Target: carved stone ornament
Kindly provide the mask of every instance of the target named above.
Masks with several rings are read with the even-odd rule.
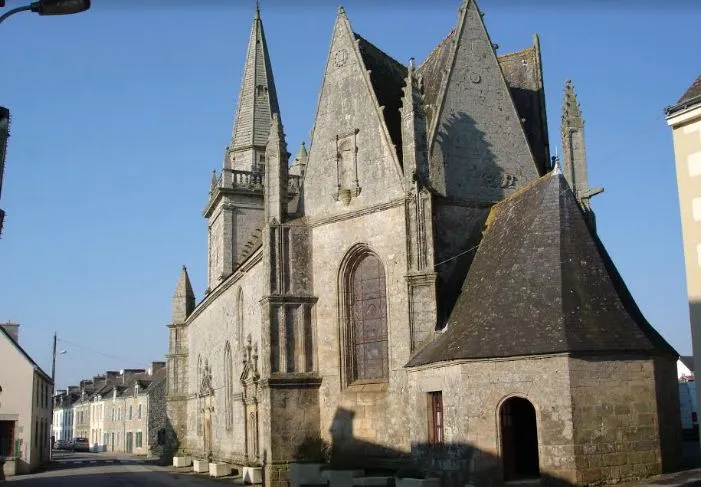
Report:
[[[208,363],[208,360],[205,360],[205,362],[201,372],[200,394],[201,396],[213,394],[211,369]]]
[[[334,64],[336,67],[340,67],[344,65],[347,61],[348,55],[347,51],[344,49],[338,49],[334,54]]]
[[[337,185],[336,192],[332,195],[336,201],[339,201],[345,205],[349,204],[351,200],[359,195],[361,191],[358,178],[357,161],[358,146],[357,145],[357,137],[359,130],[356,129],[348,133],[340,134],[335,137],[336,166],[337,170]]]

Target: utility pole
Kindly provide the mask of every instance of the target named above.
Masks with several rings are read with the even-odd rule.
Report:
[[[52,360],[52,371],[51,376],[52,382],[55,382],[55,372],[56,358],[57,336],[56,332],[55,331],[53,338]],[[55,383],[53,387],[55,393]]]
[[[49,461],[53,460],[53,447],[54,445],[52,440],[53,438],[53,429],[54,409],[53,411],[56,387],[55,386],[55,377],[56,355],[57,337],[57,333],[55,332],[53,337],[52,358],[52,366],[51,377],[52,383],[51,406],[51,425],[49,442],[50,446],[49,451]]]

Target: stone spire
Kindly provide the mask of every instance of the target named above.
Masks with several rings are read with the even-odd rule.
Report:
[[[302,142],[299,151],[295,157],[293,162],[289,169],[289,174],[302,177],[305,172],[308,159],[308,153],[304,142]]]
[[[603,191],[603,188],[590,188],[588,183],[586,154],[584,130],[584,121],[579,103],[571,80],[567,80],[565,84],[561,124],[562,152],[562,171],[578,202],[587,216],[588,222],[593,229],[595,229],[595,220],[593,211],[590,204],[590,199]]]
[[[231,141],[227,150],[227,159],[223,167],[239,170],[252,171],[262,169],[264,162],[264,153],[270,129],[273,113],[279,113],[278,102],[270,60],[258,3],[256,2],[255,13],[250,35],[239,95],[234,125],[232,131]]]
[[[172,318],[173,324],[183,324],[195,308],[195,298],[194,294],[187,271],[186,266],[183,265],[181,272],[172,301]]]

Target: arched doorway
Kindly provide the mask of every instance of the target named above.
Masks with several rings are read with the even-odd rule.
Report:
[[[521,479],[536,478],[540,477],[539,466],[537,425],[534,406],[526,399],[519,397],[511,397],[502,404],[500,411],[501,452],[504,477],[505,481]]]

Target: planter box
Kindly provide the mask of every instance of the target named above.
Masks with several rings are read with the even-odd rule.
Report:
[[[378,476],[371,476],[369,477],[355,477],[353,480],[353,485],[357,487],[385,487],[389,485],[394,477]]]
[[[290,487],[299,487],[303,485],[320,485],[324,483],[322,480],[320,469],[327,464],[321,463],[292,463],[290,471]]]
[[[353,479],[356,477],[362,477],[364,474],[364,470],[324,470],[321,474],[322,484],[326,484],[330,487],[353,487]]]
[[[192,458],[187,456],[183,456],[179,457],[173,457],[173,466],[176,467],[190,467],[192,464]]]
[[[193,471],[197,473],[208,473],[209,471],[209,462],[206,460],[193,460]]]
[[[18,465],[18,457],[0,457],[0,468],[3,470],[0,474],[0,479],[4,479],[5,477],[9,477],[17,475]]]
[[[210,477],[222,477],[226,476],[231,475],[232,469],[230,465],[225,463],[209,463],[209,473]]]
[[[244,466],[242,470],[242,478],[245,484],[258,484],[262,483],[262,467],[254,467]]]
[[[395,478],[396,487],[440,487],[440,479],[436,478],[419,479],[415,478]]]

